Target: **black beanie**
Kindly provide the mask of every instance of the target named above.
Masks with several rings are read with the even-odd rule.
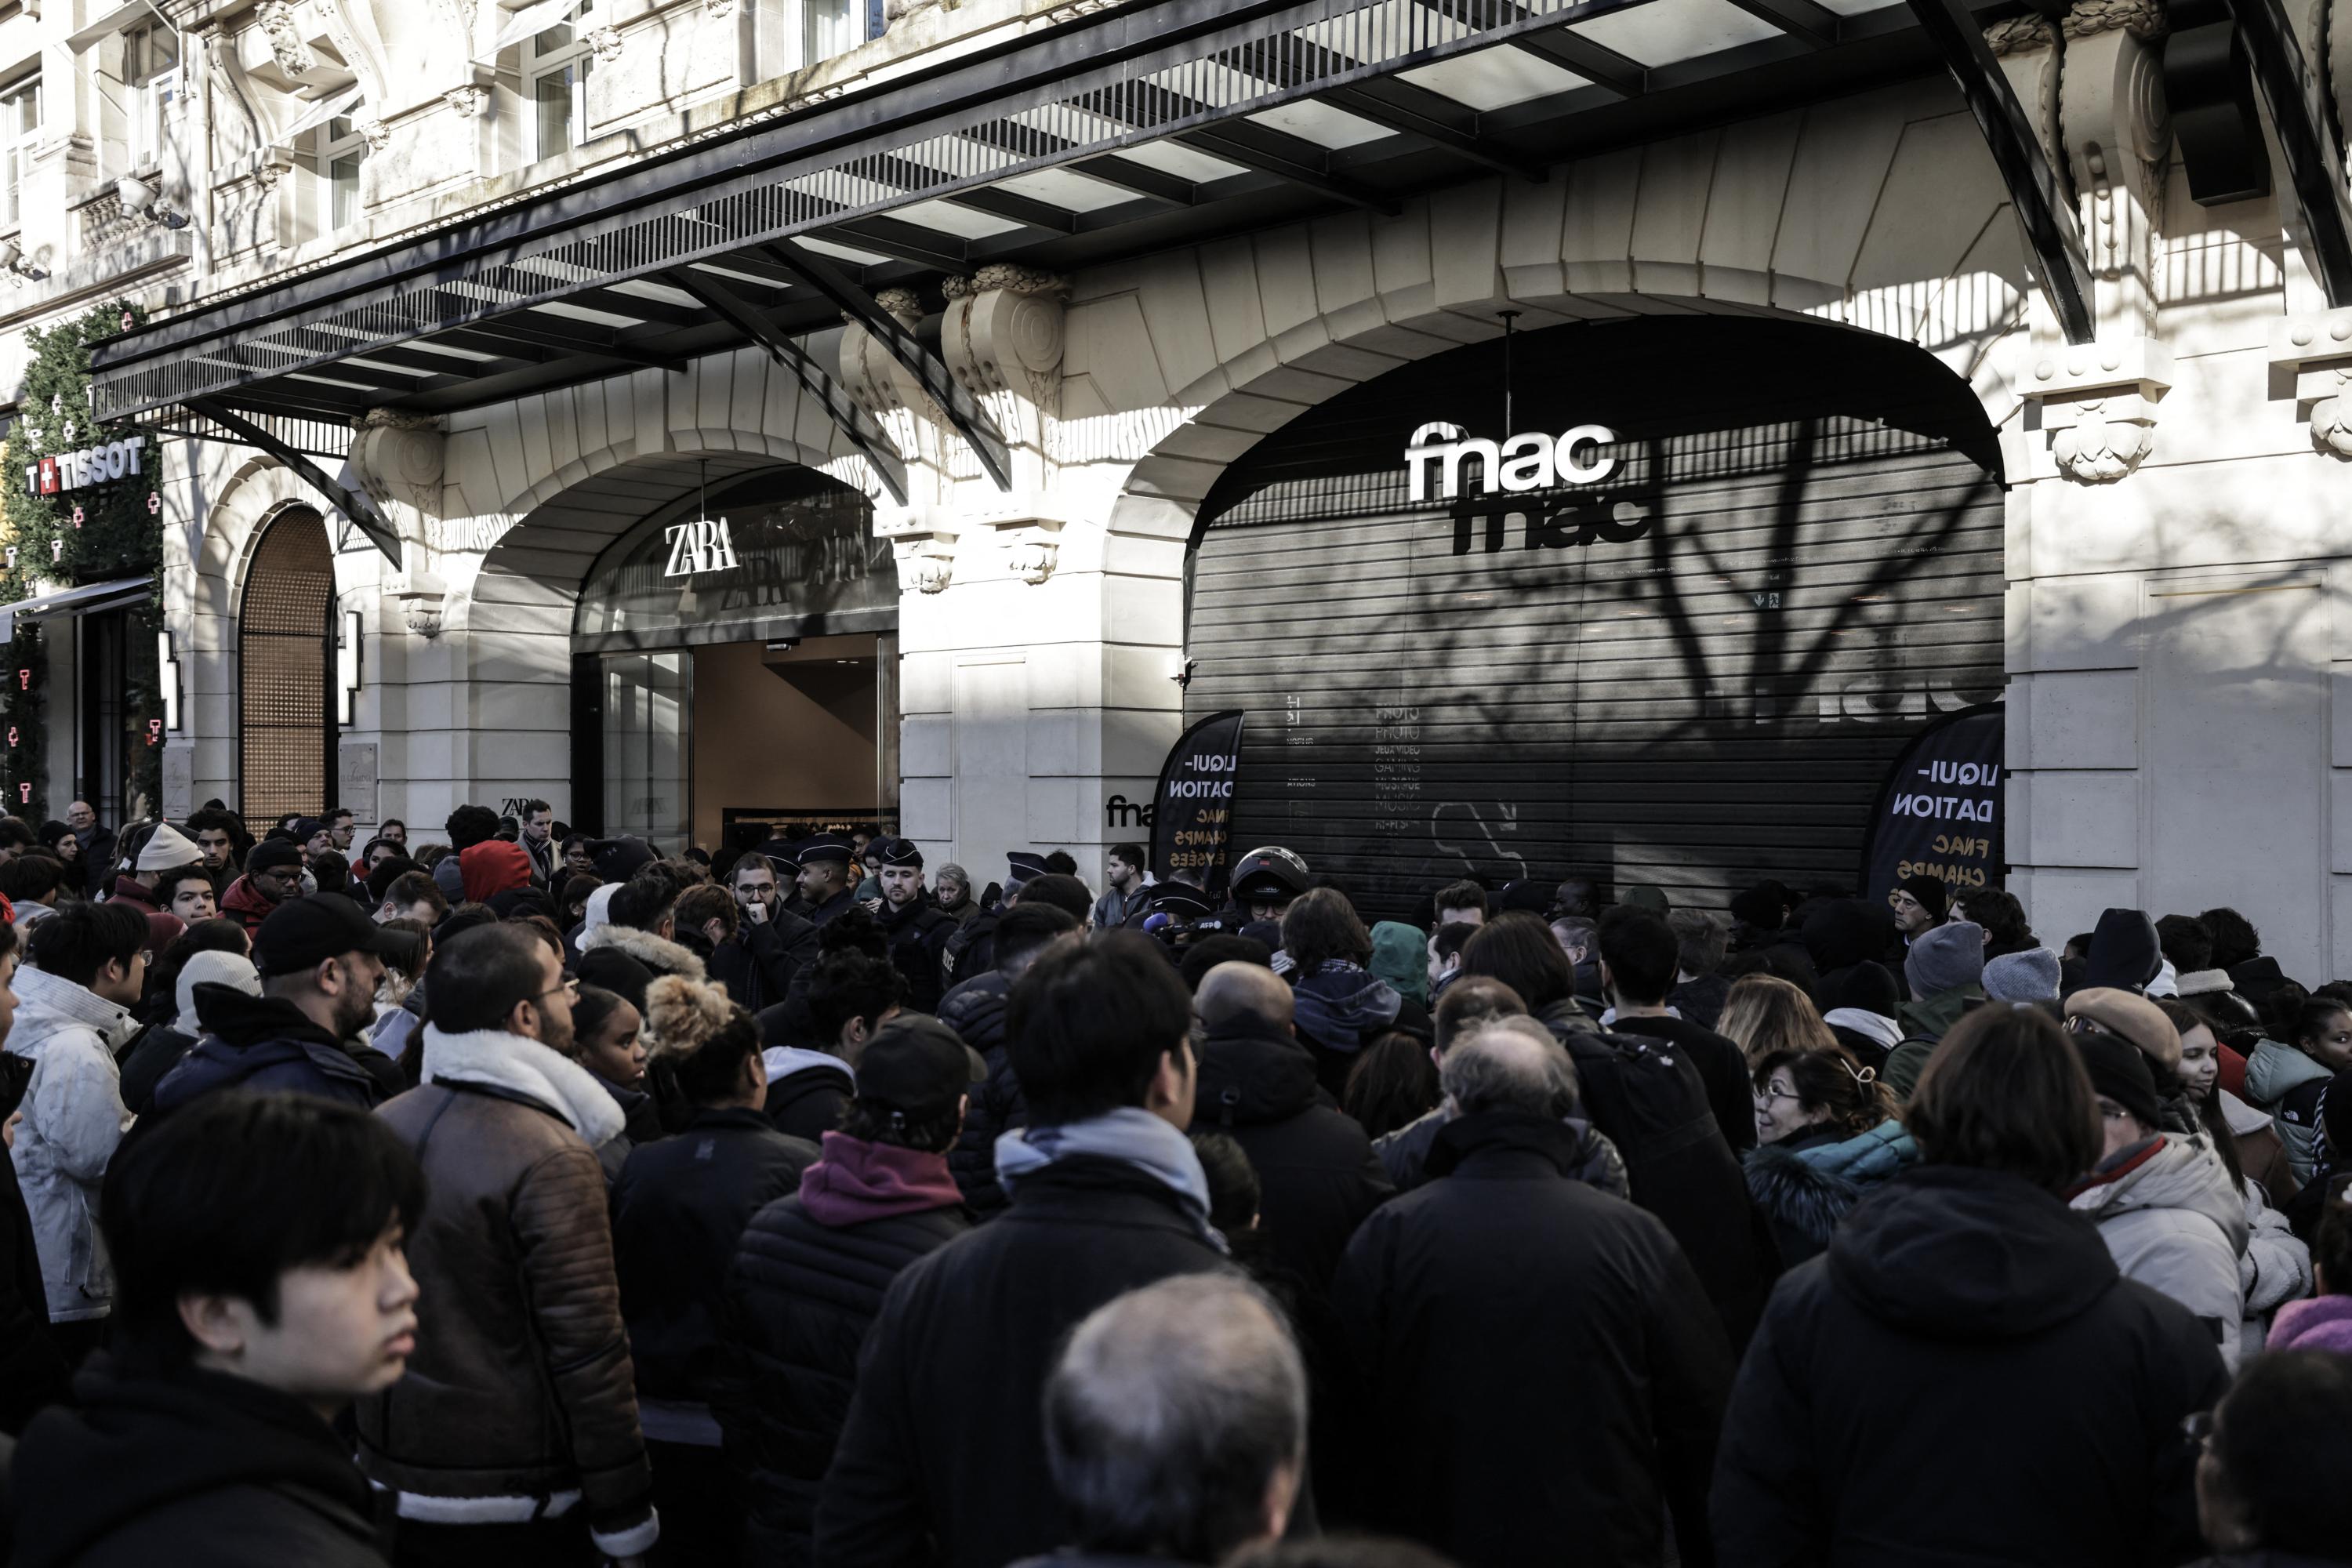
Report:
[[[1948,917],[1949,910],[1949,888],[1943,879],[1929,874],[1919,874],[1901,879],[1897,886],[1908,892],[1925,907],[1934,921],[1940,922]]]
[[[2121,1105],[2146,1127],[2156,1129],[2161,1126],[2162,1110],[2147,1058],[2132,1041],[2119,1035],[2084,1033],[2070,1035],[2096,1093]]]
[[[2160,971],[2164,957],[2154,924],[2142,910],[2110,908],[2099,917],[2086,957],[2086,986],[2110,987],[2141,994]]]
[[[1823,975],[1818,987],[1823,1013],[1842,1008],[1855,1009],[1891,1018],[1897,1016],[1899,991],[1892,973],[1879,963],[1864,961]]]

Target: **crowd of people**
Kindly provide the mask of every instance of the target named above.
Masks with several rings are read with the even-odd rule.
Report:
[[[2011,894],[1909,877],[1884,900],[1762,881],[1716,912],[1591,877],[1434,889],[1422,920],[1363,922],[1347,889],[1280,846],[1156,880],[1139,845],[1111,847],[1097,890],[1070,854],[1017,852],[991,885],[883,831],[787,832],[720,856],[572,832],[533,800],[512,816],[461,805],[429,844],[388,821],[361,846],[350,811],[248,826],[217,801],[181,823],[0,822],[1,1429],[12,1562],[51,1565],[776,1563],[836,1568],[1244,1563],[1255,1568],[1859,1563],[2352,1563],[2352,984],[2290,979],[2243,913],[2114,910],[2053,947]]]

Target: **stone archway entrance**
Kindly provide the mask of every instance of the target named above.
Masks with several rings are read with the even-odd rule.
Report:
[[[316,813],[327,807],[337,738],[330,689],[332,664],[333,552],[324,521],[313,508],[297,507],[281,511],[268,525],[251,557],[241,602],[238,627],[240,689],[240,805],[248,820],[264,824],[291,812]]]

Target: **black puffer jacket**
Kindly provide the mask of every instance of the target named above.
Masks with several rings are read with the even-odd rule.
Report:
[[[1261,1221],[1277,1261],[1318,1291],[1326,1289],[1349,1238],[1362,1220],[1394,1191],[1361,1128],[1318,1093],[1317,1060],[1296,1038],[1236,1018],[1198,1036],[1199,1068],[1192,1131],[1229,1132],[1248,1155],[1261,1186]]]
[[[749,1560],[799,1568],[810,1561],[810,1538],[818,1496],[856,1384],[859,1350],[893,1280],[909,1265],[967,1231],[971,1224],[937,1156],[867,1143],[837,1132],[826,1136],[824,1161],[803,1178],[811,1190],[770,1203],[746,1227],[723,1304],[719,1375],[710,1399],[748,1513]],[[939,1174],[931,1184],[905,1178],[908,1169],[927,1161]]]
[[[65,1396],[69,1371],[63,1356],[49,1338],[47,1308],[32,1225],[13,1162],[0,1151],[0,1434],[18,1435],[37,1410]]]
[[[1373,1214],[1350,1245],[1332,1292],[1361,1384],[1357,1511],[1368,1525],[1433,1543],[1467,1568],[1514,1568],[1540,1562],[1658,1563],[1664,1521],[1671,1511],[1684,1564],[1708,1564],[1705,1504],[1717,1434],[1733,1371],[1728,1345],[1698,1281],[1665,1228],[1653,1216],[1569,1177],[1580,1155],[1573,1130],[1536,1114],[1490,1110],[1446,1124],[1432,1154],[1433,1181]]]
[[[761,1207],[797,1188],[803,1171],[819,1158],[816,1145],[777,1132],[758,1110],[700,1110],[681,1133],[633,1150],[613,1190],[613,1235],[615,1266],[640,1398],[708,1401],[719,1341],[716,1312],[744,1226]]]
[[[2016,1176],[1970,1168],[1924,1164],[1898,1175],[1848,1215],[1825,1253],[1784,1277],[1742,1364],[1724,1427],[1711,1506],[1719,1560],[1723,1564],[1864,1563],[1906,1568],[1993,1563],[2057,1568],[2133,1568],[2181,1562],[2198,1551],[2191,1478],[2197,1454],[2179,1425],[2222,1393],[2226,1373],[2210,1334],[2185,1307],[2120,1275],[2094,1223]]]
[[[814,924],[779,906],[763,923],[742,920],[734,936],[716,945],[704,958],[709,976],[723,984],[735,1002],[755,1015],[785,999],[794,974],[819,957],[819,931]]]
[[[990,971],[953,986],[940,1001],[938,1016],[986,1061],[988,1079],[971,1088],[964,1128],[950,1155],[950,1166],[973,1213],[982,1219],[1002,1210],[1007,1202],[994,1173],[994,1144],[1000,1134],[1027,1123],[1026,1102],[1004,1047],[1005,1016],[1011,983],[1001,972]]]

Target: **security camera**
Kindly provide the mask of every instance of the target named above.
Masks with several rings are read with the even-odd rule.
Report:
[[[26,260],[20,244],[13,239],[0,239],[0,269],[25,280],[38,281],[47,279],[49,275],[47,270]]]
[[[136,213],[162,222],[168,227],[175,230],[185,227],[189,221],[188,216],[161,205],[161,193],[155,186],[135,177],[124,176],[115,181],[114,189],[119,202],[126,211]]]

